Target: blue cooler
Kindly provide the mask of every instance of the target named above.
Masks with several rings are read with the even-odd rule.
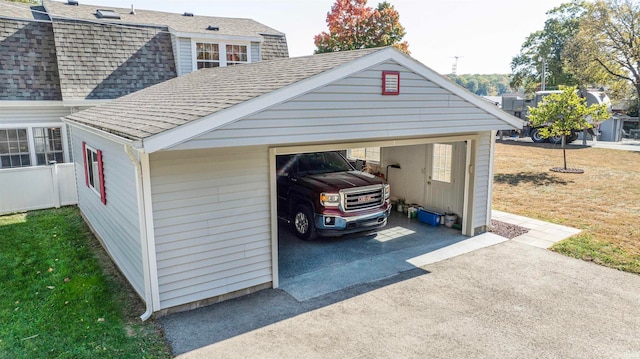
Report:
[[[421,222],[429,224],[429,225],[436,226],[440,224],[441,218],[443,214],[437,212],[433,212],[422,209],[418,209],[418,220]]]

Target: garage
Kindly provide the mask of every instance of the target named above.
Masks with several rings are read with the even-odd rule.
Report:
[[[391,200],[403,199],[434,211],[455,213],[460,217],[459,229],[454,230],[438,226],[422,232],[392,211],[388,226],[379,230],[365,251],[372,253],[394,246],[402,253],[401,235],[418,244],[431,234],[452,234],[450,241],[482,233],[490,222],[493,143],[496,131],[517,128],[522,123],[392,47],[315,55],[198,71],[140,91],[105,104],[67,116],[64,120],[71,128],[76,175],[78,185],[79,209],[118,267],[147,304],[148,313],[164,313],[196,307],[263,289],[280,287],[280,270],[296,270],[281,266],[279,231],[277,179],[278,156],[331,151],[347,151],[355,162],[363,150],[370,169],[389,180]],[[386,262],[369,261],[368,271],[384,267]],[[302,254],[285,258],[300,262],[314,253]],[[367,160],[367,151],[378,152],[378,161]],[[367,202],[373,194],[357,195],[354,200]],[[321,256],[328,261],[343,248]],[[353,258],[349,263],[362,264],[361,258]]]
[[[355,285],[387,278],[408,270],[416,269],[407,260],[461,241],[467,238],[461,231],[464,219],[466,184],[469,179],[465,174],[467,163],[467,143],[475,138],[450,137],[417,139],[402,143],[376,142],[376,147],[361,143],[294,147],[273,149],[276,159],[276,182],[279,218],[277,223],[279,280],[279,287],[300,301],[306,300]],[[365,228],[355,233],[306,240],[296,237],[296,226],[294,216],[282,216],[282,174],[280,160],[306,152],[337,151],[357,168],[385,179],[391,186],[391,201],[394,206],[388,217],[388,222],[385,227],[376,229]],[[403,202],[437,213],[455,213],[459,218],[455,229],[440,225],[435,226],[420,222],[417,218],[408,218],[406,206],[403,212],[398,212],[397,203],[401,197]],[[326,174],[320,177],[312,175],[311,187],[318,181],[327,184]],[[339,180],[354,183],[340,176]],[[297,183],[306,183],[302,177]]]

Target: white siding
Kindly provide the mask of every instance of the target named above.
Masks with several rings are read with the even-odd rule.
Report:
[[[267,147],[249,147],[209,150],[159,152],[150,156],[151,168],[154,226],[161,309],[201,300],[272,281],[268,152]]]
[[[144,275],[143,270],[136,186],[136,176],[135,167],[125,152],[123,146],[74,127],[72,127],[72,133],[79,207],[97,234],[102,239],[106,249],[135,290],[142,296],[144,295]],[[103,152],[103,165],[107,204],[102,204],[98,195],[85,184],[82,145],[82,141],[86,141],[87,145]]]
[[[183,38],[171,37],[176,39],[173,41],[175,61],[176,61],[177,72],[178,76],[181,76],[193,72],[192,45],[190,38]]]
[[[255,42],[251,42],[250,51],[250,62],[257,62],[261,61],[260,44],[261,43]]]
[[[475,169],[475,187],[473,193],[473,215],[472,228],[474,229],[486,225],[488,220],[487,215],[487,201],[489,201],[488,194],[488,190],[492,180],[489,176],[491,172],[489,167],[493,166],[490,155],[492,137],[490,131],[479,133]]]
[[[18,124],[58,123],[62,126],[62,122],[60,118],[71,113],[69,108],[64,108],[60,102],[60,106],[46,107],[33,106],[27,107],[3,107],[0,102],[0,128],[7,125]]]
[[[283,103],[200,136],[174,148],[180,149],[235,146],[254,144],[296,144],[318,142],[410,137],[477,132],[507,127],[504,122],[424,78],[394,63],[384,63]],[[401,71],[401,87],[399,96],[381,96],[381,74],[383,70]]]

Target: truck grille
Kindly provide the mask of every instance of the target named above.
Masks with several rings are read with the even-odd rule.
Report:
[[[384,197],[383,188],[380,186],[370,187],[364,189],[360,189],[356,191],[344,191],[344,207],[345,211],[353,211],[362,210],[379,207],[384,203]]]

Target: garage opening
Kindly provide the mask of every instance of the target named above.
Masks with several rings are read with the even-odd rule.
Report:
[[[277,149],[272,150],[273,174],[272,184],[277,186],[277,203],[271,207],[278,212],[274,261],[277,265],[277,280],[274,285],[286,291],[298,300],[303,301],[356,285],[384,279],[408,270],[415,270],[412,259],[461,241],[467,238],[461,231],[464,223],[468,176],[466,174],[469,140],[431,139],[413,143],[390,145],[370,143],[360,146],[356,144]],[[359,182],[358,178],[345,175],[336,176],[338,181],[345,182],[354,188],[369,187],[372,193],[357,192],[349,198],[356,204],[361,201],[365,207],[368,201],[385,201],[385,188],[391,187],[386,199],[391,204],[383,217],[372,217],[369,222],[344,235],[333,237],[339,233],[330,232],[331,238],[320,235],[310,238],[300,235],[300,227],[306,225],[334,225],[343,219],[320,213],[315,207],[322,204],[339,207],[346,206],[344,195],[334,196],[338,192],[323,172],[326,168],[316,157],[327,152],[333,153],[324,158],[325,163],[336,155],[349,162],[347,171],[359,170],[372,180]],[[419,207],[430,213],[455,213],[457,217],[455,229],[434,223],[425,223],[409,213],[409,209]],[[308,198],[304,201],[299,198],[291,202],[291,190],[295,186]],[[307,214],[295,209],[302,202]],[[312,172],[311,178],[302,178]],[[346,186],[337,186],[344,190]],[[402,211],[397,210],[403,204]]]

